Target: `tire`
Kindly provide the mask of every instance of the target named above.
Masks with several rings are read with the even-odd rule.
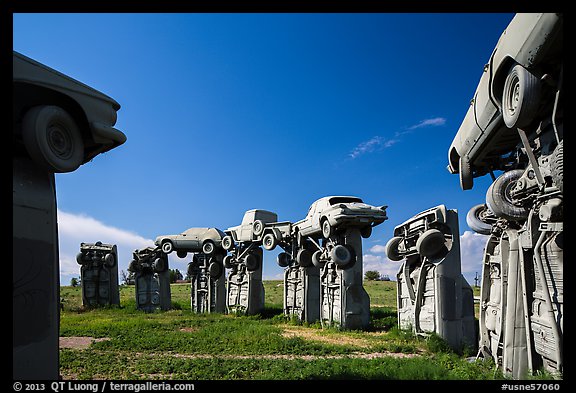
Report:
[[[256,236],[258,236],[262,234],[264,230],[265,225],[264,224],[261,220],[255,220],[253,223],[253,234]]]
[[[217,279],[222,275],[223,271],[222,265],[216,262],[211,262],[208,267],[208,273],[212,279]]]
[[[233,248],[234,246],[234,241],[232,237],[233,236],[227,235],[222,240],[221,244],[223,249],[227,251]]]
[[[263,237],[262,242],[263,248],[269,251],[274,250],[277,245],[278,241],[276,237],[273,233],[268,233]]]
[[[84,162],[84,144],[80,130],[73,118],[63,109],[57,106],[46,105],[33,107],[27,111],[22,120],[22,136],[25,147],[33,161],[52,172],[60,173],[71,172],[75,170]]]
[[[322,251],[320,250],[316,250],[312,255],[312,264],[318,268],[322,268],[324,265],[324,264],[321,260]]]
[[[223,264],[225,268],[230,269],[233,267],[233,256],[231,255],[226,255],[223,260]]]
[[[422,256],[431,257],[439,253],[444,247],[445,243],[445,239],[444,235],[440,230],[436,229],[429,229],[421,234],[418,239],[416,243],[416,249],[418,253]]]
[[[248,271],[254,271],[258,269],[259,265],[257,256],[253,254],[249,254],[245,257],[244,262]]]
[[[349,263],[351,260],[351,254],[350,252],[345,246],[341,245],[336,245],[330,252],[330,257],[331,259],[337,266],[342,267]]]
[[[166,254],[170,254],[174,249],[173,243],[169,240],[164,240],[161,244],[161,250]]]
[[[297,252],[296,261],[297,261],[299,266],[304,267],[308,267],[312,265],[312,254],[309,250],[305,249],[302,249]]]
[[[181,250],[177,250],[176,253],[179,259],[180,258],[186,258],[186,257],[188,253],[187,251]]]
[[[333,234],[333,229],[331,225],[328,220],[329,219],[323,219],[321,223],[321,228],[323,237],[326,239],[330,238]]]
[[[502,99],[502,114],[504,122],[508,128],[522,128],[528,125],[533,121],[539,107],[541,95],[541,82],[538,78],[520,64],[517,64],[510,69],[504,84]]]
[[[459,162],[459,173],[460,185],[462,190],[468,190],[473,188],[473,176],[472,172],[471,165],[468,159],[464,157],[460,157]]]
[[[289,266],[291,258],[290,254],[289,254],[285,252],[282,252],[278,254],[277,258],[277,262],[279,266],[284,268]]]
[[[76,259],[77,263],[81,265],[85,263],[84,256],[85,255],[81,252],[80,252],[76,255]]]
[[[403,255],[400,255],[398,247],[403,238],[399,236],[395,236],[388,241],[385,246],[385,252],[388,258],[392,261],[399,261],[403,259]]]
[[[368,238],[371,236],[372,232],[372,226],[364,226],[366,227],[361,228],[360,233],[363,239],[364,238]]]
[[[490,235],[491,233],[492,225],[482,220],[488,209],[485,204],[478,204],[469,210],[466,217],[466,221],[468,225],[474,232],[485,235]]]
[[[560,191],[563,195],[563,139],[552,153],[552,157],[550,165],[551,176],[554,184]]]
[[[163,258],[156,258],[153,263],[152,266],[153,271],[158,273],[166,270],[166,264]]]
[[[114,267],[116,263],[116,259],[113,253],[107,253],[104,258],[105,264],[110,268]]]
[[[510,193],[516,182],[522,175],[525,170],[519,169],[515,169],[504,173],[497,178],[489,187],[486,194],[486,204],[489,210],[493,212],[495,216],[503,218],[512,221],[518,221],[525,220],[528,216],[529,210],[524,207],[515,205],[512,200]]]
[[[215,246],[214,242],[210,240],[207,240],[203,243],[202,248],[202,252],[207,255],[209,256],[213,254],[215,250]]]

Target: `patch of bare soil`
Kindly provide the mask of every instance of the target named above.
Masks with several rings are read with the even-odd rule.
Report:
[[[72,337],[59,337],[59,347],[62,348],[79,349],[77,350],[86,349],[94,342],[105,341],[111,338],[98,338],[90,337],[74,336]]]

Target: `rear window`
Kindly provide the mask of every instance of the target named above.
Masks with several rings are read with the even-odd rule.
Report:
[[[329,205],[333,205],[341,203],[363,203],[362,199],[355,197],[335,197],[329,199]]]

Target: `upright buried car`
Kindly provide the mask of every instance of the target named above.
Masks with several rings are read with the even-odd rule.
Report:
[[[60,173],[73,171],[99,154],[110,150],[126,142],[126,136],[120,131],[114,128],[120,106],[116,101],[104,94],[90,87],[17,52],[13,52],[13,114],[14,123],[13,135],[13,148],[22,153],[26,152],[36,164],[52,172]]]
[[[55,173],[73,171],[99,154],[113,149],[126,141],[126,136],[114,127],[120,105],[111,98],[88,86],[16,52],[13,52],[13,118],[12,145],[13,165],[13,305],[12,309],[13,331],[13,379],[18,380],[58,380],[59,352],[58,348],[59,324],[59,260]]]
[[[480,356],[492,359],[506,373],[515,378],[524,378],[526,374],[542,369],[562,376],[563,367],[563,132],[563,15],[554,13],[542,14],[516,14],[502,35],[485,68],[473,101],[449,149],[449,172],[460,174],[461,187],[466,190],[473,187],[473,178],[490,173],[494,181],[487,190],[485,203],[473,207],[467,217],[470,227],[478,232],[490,235],[484,253],[479,315]],[[497,177],[493,174],[495,170],[504,171]]]
[[[330,238],[341,226],[348,226],[359,227],[363,238],[369,238],[373,226],[379,225],[387,219],[386,210],[387,206],[383,206],[377,207],[364,203],[361,198],[350,196],[328,196],[319,199],[313,203],[310,207],[306,217],[304,219],[294,223],[294,227],[297,228],[300,235],[305,236]]]

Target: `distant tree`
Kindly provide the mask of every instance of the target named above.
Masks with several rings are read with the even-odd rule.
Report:
[[[171,283],[175,283],[178,280],[182,280],[183,278],[183,276],[181,272],[177,269],[170,269],[170,281]]]
[[[76,287],[80,285],[79,279],[75,277],[72,277],[70,281],[70,285],[73,287]]]
[[[127,273],[123,270],[120,271],[121,280],[124,285],[127,285],[129,280],[128,279],[128,273]]]
[[[370,271],[366,271],[365,274],[364,278],[369,281],[378,280],[380,279],[380,274],[378,271],[372,270],[368,270]]]

